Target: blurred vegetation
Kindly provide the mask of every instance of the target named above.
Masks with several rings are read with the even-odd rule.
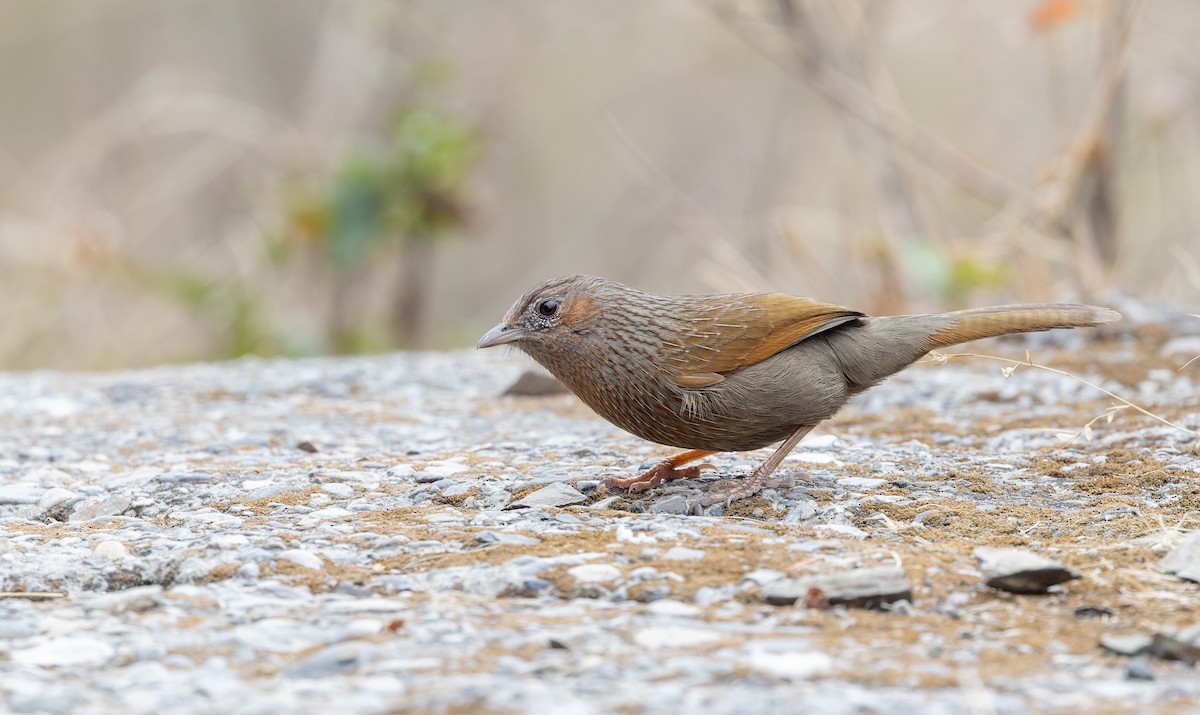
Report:
[[[277,261],[287,263],[296,249],[320,255],[320,265],[331,275],[332,299],[327,339],[336,351],[349,352],[419,344],[432,267],[432,245],[449,237],[462,234],[472,219],[472,202],[467,183],[479,157],[480,139],[478,132],[458,118],[427,109],[403,110],[393,122],[385,143],[371,151],[354,151],[331,176],[300,176],[284,200],[285,226],[274,254]],[[376,262],[399,259],[400,278],[392,282],[387,336],[377,336],[353,305],[352,290]]]
[[[593,271],[655,291],[784,290],[879,312],[921,311],[1020,300],[1081,299],[1104,302],[1116,294],[1196,306],[1200,288],[1200,66],[1192,47],[1200,22],[1193,0],[1029,0],[1023,3],[841,0],[701,0],[474,3],[467,0],[176,0],[99,0],[85,4],[49,0],[0,5],[0,136],[0,368],[103,368],[181,360],[469,345],[530,284],[560,272]]]

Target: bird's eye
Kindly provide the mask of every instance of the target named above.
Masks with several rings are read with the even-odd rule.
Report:
[[[537,304],[537,310],[539,314],[545,317],[552,317],[558,312],[560,305],[560,301],[552,298],[543,300]]]

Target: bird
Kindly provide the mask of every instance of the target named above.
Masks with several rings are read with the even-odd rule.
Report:
[[[652,294],[598,276],[571,274],[548,280],[524,293],[508,310],[502,322],[481,336],[476,349],[509,344],[531,356],[600,416],[640,438],[687,451],[660,461],[639,476],[605,479],[606,486],[640,493],[668,480],[695,478],[712,463],[684,466],[718,453],[749,451],[780,443],[776,450],[740,484],[729,491],[712,491],[689,506],[694,514],[723,501],[726,506],[761,491],[784,458],[817,425],[834,416],[847,401],[937,349],[987,337],[1052,329],[1102,326],[1120,320],[1121,314],[1107,308],[1069,303],[1015,304],[920,315],[870,316],[858,310],[783,293]]]

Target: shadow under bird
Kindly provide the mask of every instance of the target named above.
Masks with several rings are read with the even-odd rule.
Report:
[[[606,420],[642,438],[689,451],[664,460],[637,477],[607,480],[607,486],[642,491],[671,479],[692,478],[713,465],[683,466],[719,452],[752,450],[783,442],[747,480],[729,492],[712,492],[692,505],[695,512],[722,501],[728,503],[758,493],[787,454],[820,422],[835,415],[848,400],[908,366],[932,350],[987,337],[1060,328],[1100,326],[1120,320],[1120,313],[1101,307],[1058,303],[996,306],[929,315],[869,316],[857,310],[779,293],[713,294],[666,296],[647,293],[601,277],[570,275],[552,279],[532,289],[514,303],[502,322],[479,339],[477,349],[509,344],[527,353]]]

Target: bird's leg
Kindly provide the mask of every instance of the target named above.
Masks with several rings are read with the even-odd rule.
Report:
[[[603,482],[606,487],[628,488],[631,492],[641,492],[652,488],[665,481],[677,479],[697,478],[704,468],[717,469],[714,465],[706,463],[682,469],[678,467],[716,453],[712,451],[700,450],[692,450],[663,460],[639,476],[621,479],[610,477]]]
[[[768,483],[770,476],[783,460],[816,425],[805,425],[796,430],[742,484],[726,492],[711,493],[692,504],[692,513],[702,514],[704,508],[723,501],[727,506],[733,502],[756,494]]]

